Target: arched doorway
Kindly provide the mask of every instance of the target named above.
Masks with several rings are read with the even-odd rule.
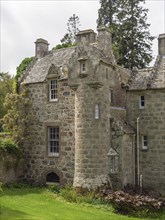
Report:
[[[56,173],[52,172],[50,174],[49,172],[46,176],[46,183],[49,183],[47,184],[52,183],[60,183],[60,179],[58,175]]]

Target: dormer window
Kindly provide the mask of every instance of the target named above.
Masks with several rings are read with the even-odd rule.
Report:
[[[51,80],[50,79],[49,86],[49,101],[57,101],[58,99],[57,83],[57,80],[55,79]]]
[[[87,75],[87,58],[85,57],[81,57],[78,59],[79,63],[79,75],[81,78],[86,77],[87,77],[88,73]]]

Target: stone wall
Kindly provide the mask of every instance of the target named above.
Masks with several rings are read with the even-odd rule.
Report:
[[[164,161],[165,155],[165,89],[159,89],[151,90],[147,90],[135,91],[128,91],[127,104],[127,110],[128,108],[127,115],[128,120],[136,129],[136,122],[138,117],[140,117],[139,122],[139,132],[140,136],[139,140],[140,144],[140,174],[142,174],[143,180],[143,187],[152,187],[157,190],[164,194],[165,194],[165,165]],[[142,151],[142,141],[141,139],[142,135],[146,135],[148,139],[148,149]],[[145,98],[145,107],[139,110],[139,96],[144,94]]]
[[[22,178],[23,172],[23,162],[22,160],[17,163],[17,158],[14,156],[10,155],[6,153],[1,152],[0,159],[0,182],[5,183],[11,183],[16,182]]]
[[[30,182],[41,183],[45,183],[47,174],[52,172],[57,174],[60,178],[60,184],[68,183],[68,184],[73,182],[74,168],[74,148],[75,144],[74,115],[74,111],[75,105],[74,100],[74,92],[70,90],[68,86],[67,79],[63,80],[58,80],[58,101],[53,102],[49,102],[48,94],[48,85],[49,81],[42,83],[31,84],[26,86],[28,91],[28,95],[31,101],[31,104],[27,110],[30,118],[28,129],[27,137],[31,137],[29,138],[24,145],[24,151],[25,163],[26,167],[24,171],[24,178]],[[48,156],[47,126],[59,126],[60,130],[60,149],[59,156],[57,157]]]
[[[117,167],[115,172],[110,172],[110,176],[113,188],[116,189],[120,189],[127,185],[128,184],[134,184],[134,172],[135,168],[134,163],[134,144],[133,139],[134,137],[133,132],[126,132],[123,127],[122,122],[122,120],[116,119],[114,117],[112,121],[111,119],[111,149],[115,150],[115,151],[118,155]]]

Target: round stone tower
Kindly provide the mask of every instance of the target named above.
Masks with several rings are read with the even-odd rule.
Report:
[[[107,101],[108,97],[104,85],[100,89],[100,85],[92,85],[85,83],[79,85],[76,91],[75,98],[75,166],[74,187],[92,188],[96,188],[100,186],[109,182],[108,175],[108,159],[107,155],[109,148],[109,136],[110,138],[109,131],[110,131],[108,118],[109,110]]]
[[[95,46],[94,48],[96,34],[91,30],[87,30],[78,33],[78,46],[76,47],[74,56],[70,63],[72,64],[70,71],[69,84],[75,91],[75,162],[74,187],[92,188],[96,188],[108,183],[109,183],[108,168],[108,156],[107,156],[110,146],[110,117],[109,86],[107,77],[108,67],[103,66],[101,63],[101,53]]]

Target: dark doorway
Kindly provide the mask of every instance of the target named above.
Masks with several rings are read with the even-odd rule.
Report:
[[[46,182],[55,183],[59,183],[60,181],[60,180],[59,176],[55,173],[51,172],[52,173],[47,174],[46,178]]]

